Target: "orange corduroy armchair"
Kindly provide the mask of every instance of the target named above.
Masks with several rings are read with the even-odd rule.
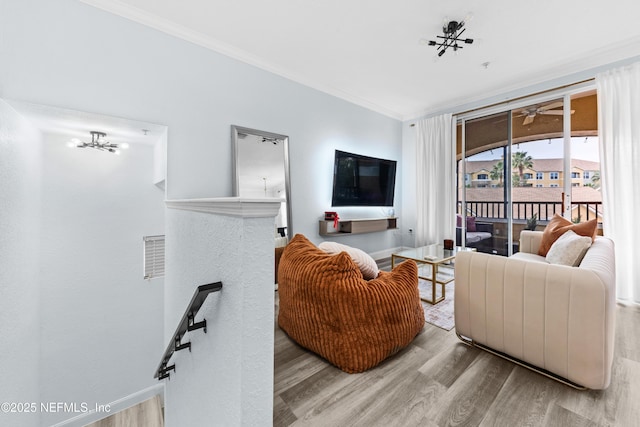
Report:
[[[330,255],[322,251],[302,235],[296,235],[286,247],[280,261],[278,276],[279,310],[278,325],[297,343],[321,356],[344,371],[350,373],[362,372],[375,366],[408,345],[422,329],[424,324],[424,313],[418,291],[417,267],[414,261],[406,261],[399,265],[391,272],[381,272],[376,279],[364,280],[358,267],[346,252]]]

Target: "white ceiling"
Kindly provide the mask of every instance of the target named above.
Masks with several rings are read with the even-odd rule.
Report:
[[[640,2],[636,0],[543,0],[533,1],[493,0],[484,2],[469,0],[270,0],[184,0],[180,1],[136,0],[80,0],[87,3],[161,30],[390,116],[406,119],[477,100],[620,60],[640,55]],[[420,43],[420,39],[433,39],[441,33],[444,20],[461,20],[470,15],[465,36],[476,39],[456,55],[451,52],[436,60],[436,48]]]

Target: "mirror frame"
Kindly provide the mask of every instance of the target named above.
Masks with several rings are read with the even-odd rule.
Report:
[[[262,137],[279,139],[283,141],[284,167],[285,179],[286,212],[287,216],[287,230],[286,234],[289,239],[293,237],[292,228],[292,212],[291,193],[289,163],[289,149],[288,145],[289,137],[285,135],[273,133],[235,125],[231,125],[231,138],[233,153],[232,171],[233,181],[233,196],[239,196],[239,179],[238,175],[240,159],[238,155],[239,133],[251,135],[256,135]]]

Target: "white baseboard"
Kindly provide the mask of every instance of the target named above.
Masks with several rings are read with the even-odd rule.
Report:
[[[403,247],[395,247],[397,248],[392,248],[381,251],[374,252],[369,254],[374,260],[380,260],[386,258],[390,258],[393,253],[397,253],[407,248]]]
[[[145,401],[156,395],[160,395],[162,401],[164,404],[164,381],[148,388],[139,391],[109,403],[109,412],[98,412],[92,410],[51,426],[52,427],[81,427],[112,415],[116,413],[136,405]]]

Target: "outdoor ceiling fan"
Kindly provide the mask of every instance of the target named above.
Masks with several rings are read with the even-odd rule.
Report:
[[[549,103],[551,104],[540,106],[533,106],[522,109],[519,114],[514,117],[525,117],[523,122],[523,126],[525,126],[532,123],[538,114],[543,115],[552,115],[561,116],[564,114],[562,109],[556,109],[563,106],[563,102],[559,101],[560,102]],[[575,110],[571,110],[571,114],[573,114]]]

